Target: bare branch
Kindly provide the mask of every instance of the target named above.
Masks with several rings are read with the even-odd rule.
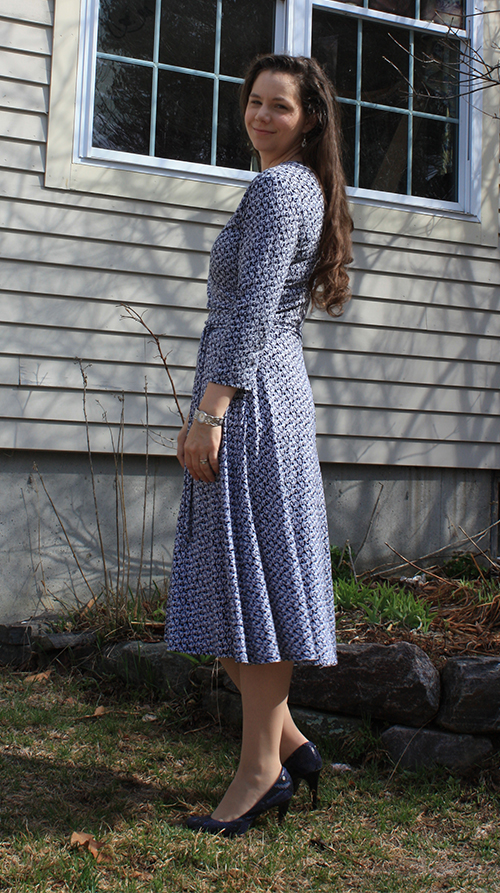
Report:
[[[119,304],[126,311],[121,318],[129,318],[143,326],[149,334],[152,340],[157,346],[158,352],[168,376],[172,388],[172,392],[178,413],[183,424],[185,420],[180,405],[175,386],[166,357],[163,352],[160,339],[162,336],[155,334],[144,319],[144,314],[140,314],[138,311],[126,304]]]

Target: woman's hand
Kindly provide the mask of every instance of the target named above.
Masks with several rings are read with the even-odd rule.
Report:
[[[183,452],[184,464],[193,478],[197,481],[213,482],[219,470],[218,454],[222,437],[222,430],[221,426],[213,427],[194,420],[189,431],[183,442]]]
[[[218,455],[222,437],[222,426],[211,426],[194,420],[188,434],[186,421],[178,437],[177,457],[182,466],[186,468],[196,481],[214,482],[219,469]],[[237,389],[231,386],[227,386],[209,382],[198,408],[218,418],[223,417]]]

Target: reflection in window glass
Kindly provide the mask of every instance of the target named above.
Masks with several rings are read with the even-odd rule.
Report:
[[[464,28],[464,0],[421,0],[421,18],[430,21],[456,28]]]
[[[312,35],[313,56],[322,64],[340,96],[355,99],[356,95],[356,70],[358,25],[357,20],[353,17],[331,15],[329,11],[316,9],[313,14]]]
[[[239,101],[240,85],[228,82],[221,82],[219,89],[218,132],[217,164],[221,166],[245,170],[250,170],[251,150],[246,132],[244,129],[239,110]]]
[[[151,69],[142,66],[97,59],[94,113],[94,134],[93,145],[99,148],[123,151],[147,155],[149,151],[150,113],[151,103]]]
[[[213,71],[215,47],[216,9],[216,0],[189,0],[189,3],[162,2],[161,11],[160,52],[159,57],[160,63],[205,71]]]
[[[100,0],[99,7],[98,52],[139,59],[151,60],[153,56],[154,24],[155,18],[155,0]]]
[[[363,23],[362,77],[361,96],[363,101],[402,108],[408,108],[408,90],[410,55],[409,57],[409,32],[402,29],[389,29],[385,26],[367,21]]]
[[[163,70],[159,72],[156,144],[156,156],[205,164],[210,164],[213,85],[210,79]]]
[[[415,34],[415,51],[414,108],[420,111],[425,111],[438,115],[456,117],[458,113],[458,102],[460,58],[458,41],[447,38]]]
[[[361,112],[360,172],[359,179],[359,187],[387,192],[406,194],[407,190],[408,126],[408,116],[366,108]]]
[[[220,68],[222,74],[240,77],[244,77],[249,64],[257,54],[269,52],[274,43],[275,3],[268,0],[223,0],[222,9],[222,18]]]
[[[414,134],[412,191],[416,194],[424,197],[446,201],[455,201],[457,192],[457,165],[458,131],[457,125],[424,118],[414,118]]]
[[[356,108],[354,105],[343,103],[340,108],[341,112],[341,122],[343,146],[342,157],[344,170],[346,177],[347,185],[354,186],[354,166],[356,139]]]
[[[415,18],[415,4],[414,0],[369,0],[368,6],[372,9],[399,16]]]

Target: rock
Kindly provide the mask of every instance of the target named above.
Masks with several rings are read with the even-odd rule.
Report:
[[[27,662],[30,658],[32,653],[31,642],[31,627],[23,624],[13,624],[11,625],[0,625],[0,664],[15,666],[21,666]]]
[[[428,722],[436,713],[439,707],[440,687],[439,673],[425,653],[415,645],[404,642],[388,646],[371,644],[338,645],[338,667],[295,667],[290,694],[290,703],[335,713],[367,716],[391,722],[399,722],[418,727]]]
[[[428,729],[417,730],[397,725],[386,730],[381,737],[383,745],[392,759],[399,767],[413,770],[437,764],[456,771],[465,771],[480,762],[492,752],[492,743],[488,738],[454,734]]]
[[[317,742],[327,739],[343,740],[359,730],[363,723],[361,719],[341,716],[336,716],[298,707],[291,707],[292,716],[302,733],[312,740]],[[216,719],[216,721],[237,731],[241,730],[242,722],[242,713],[240,696],[220,686],[216,688],[205,688],[202,695],[202,707]]]
[[[450,731],[468,733],[488,733],[500,731],[500,659],[496,657],[475,656],[449,658],[442,672],[442,697],[441,708],[436,719],[438,725]]]
[[[33,643],[37,649],[45,653],[53,652],[72,651],[89,651],[95,648],[97,641],[97,633],[93,630],[77,633],[61,633],[43,632],[33,637]]]
[[[202,695],[201,706],[205,710],[219,723],[229,727],[236,731],[240,731],[242,726],[242,715],[241,700],[240,696],[229,691],[224,688],[213,689],[206,688]]]
[[[363,720],[357,718],[334,715],[292,706],[291,711],[292,717],[303,734],[315,742],[327,739],[333,739],[339,741],[346,739],[361,728],[364,724]]]
[[[144,643],[137,641],[130,641],[109,646],[97,659],[94,665],[94,671],[103,674],[115,675],[128,684],[148,684],[171,695],[184,695],[190,686],[190,675],[193,665],[191,661],[184,655],[168,651],[167,646],[163,643]]]

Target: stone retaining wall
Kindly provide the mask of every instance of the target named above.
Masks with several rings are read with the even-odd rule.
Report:
[[[449,658],[440,674],[426,654],[416,645],[403,642],[388,646],[375,644],[339,645],[337,667],[295,667],[289,696],[292,714],[304,733],[313,739],[345,739],[361,728],[368,718],[376,722],[383,745],[396,765],[412,769],[437,763],[460,772],[485,759],[500,742],[500,657],[464,656]],[[220,721],[236,727],[241,723],[240,697],[228,676],[220,669],[199,665],[193,669],[193,662],[185,656],[169,652],[163,643],[124,642],[97,652],[94,634],[51,634],[42,628],[19,626],[0,628],[0,662],[20,666],[35,655],[40,665],[64,654],[83,660],[86,666],[101,674],[116,675],[129,685],[145,682],[175,696],[183,695],[195,685],[199,687],[203,706]]]
[[[483,760],[497,747],[500,730],[500,658],[478,656],[450,658],[440,674],[425,653],[416,646],[405,642],[388,646],[373,644],[339,645],[338,651],[339,666],[324,668],[297,667],[294,672],[290,694],[290,706],[295,719],[305,734],[313,738],[344,738],[361,727],[364,717],[377,721],[378,728],[383,728],[380,740],[395,764],[412,769],[437,763],[461,772]],[[236,725],[240,716],[239,699],[231,682],[225,674],[220,674],[217,692],[198,671],[204,691],[204,704],[217,716]]]

